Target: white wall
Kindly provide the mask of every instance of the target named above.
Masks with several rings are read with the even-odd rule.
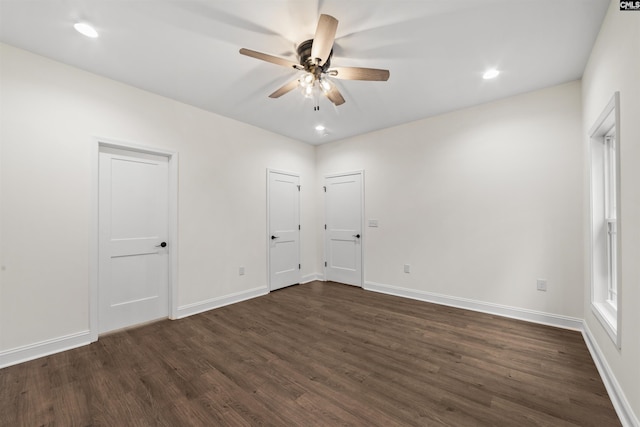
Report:
[[[620,119],[619,134],[621,161],[620,171],[621,175],[621,254],[622,260],[621,283],[622,312],[621,331],[621,350],[617,349],[590,310],[590,286],[591,276],[589,246],[585,245],[585,262],[584,303],[585,323],[605,366],[610,372],[613,381],[617,383],[633,414],[628,416],[637,424],[640,417],[640,201],[638,190],[640,182],[640,12],[619,11],[619,2],[612,1],[591,55],[583,77],[583,140],[585,155],[588,151],[588,131],[616,91],[620,91]],[[589,218],[589,204],[585,202],[584,211],[585,219]],[[589,241],[589,229],[584,229],[585,243]],[[588,176],[585,175],[585,188],[588,189]],[[585,200],[588,201],[588,192],[585,191]]]
[[[89,233],[91,204],[91,137],[103,136],[176,151],[180,153],[179,192],[179,306],[186,306],[266,286],[266,167],[302,173],[302,275],[312,275],[322,269],[322,178],[325,174],[365,169],[365,218],[379,220],[379,228],[364,228],[366,286],[414,296],[443,296],[450,301],[475,302],[490,308],[511,307],[520,312],[584,319],[602,360],[636,417],[640,414],[640,281],[640,202],[636,191],[640,176],[640,13],[620,12],[613,1],[581,83],[574,82],[321,146],[316,148],[0,44],[0,356],[17,349],[88,330]],[[590,312],[586,220],[585,184],[586,132],[615,90],[621,91],[623,298],[622,351],[616,349]],[[534,290],[537,278],[548,279],[547,293]],[[411,275],[401,272],[404,263],[412,264]],[[237,276],[239,265],[246,266],[246,276]]]
[[[314,147],[103,78],[6,45],[0,45],[0,101],[1,199],[0,286],[0,354],[46,341],[81,333],[89,328],[89,252],[91,212],[91,149],[93,136],[101,136],[179,152],[179,307],[267,286],[266,261],[266,168],[272,168],[301,173],[302,257],[303,275],[317,273],[316,235],[311,232],[317,223],[314,194],[304,189],[315,187],[315,152]],[[239,277],[237,268],[243,265],[247,274]]]
[[[318,180],[328,173],[365,169],[365,217],[379,220],[379,228],[365,228],[365,287],[419,297],[447,296],[464,303],[480,302],[483,308],[496,305],[580,319],[583,314],[582,221],[582,172],[580,82],[566,84],[321,146],[317,150]],[[548,292],[536,291],[537,278],[548,279]],[[411,274],[403,273],[403,264],[411,264]]]

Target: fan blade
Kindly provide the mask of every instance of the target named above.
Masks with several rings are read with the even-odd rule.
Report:
[[[286,59],[263,53],[255,51],[249,49],[241,48],[239,51],[240,54],[244,55],[258,59],[278,65],[289,67],[296,69],[304,69],[298,64],[293,62]]]
[[[319,19],[311,50],[311,58],[319,60],[318,65],[323,65],[327,60],[333,47],[336,32],[338,24],[338,20],[330,15],[321,14]]]
[[[333,104],[337,106],[341,105],[345,103],[345,100],[335,85],[332,85],[331,89],[325,93],[325,94]]]
[[[299,84],[298,79],[295,79],[284,85],[268,96],[271,98],[278,98],[283,95],[295,89],[298,85]]]
[[[338,79],[353,80],[378,81],[388,81],[390,74],[388,70],[368,68],[352,67],[335,67],[328,70],[327,74]]]

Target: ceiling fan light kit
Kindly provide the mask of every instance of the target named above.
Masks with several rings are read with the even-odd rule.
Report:
[[[279,57],[243,48],[239,49],[241,54],[278,65],[305,72],[302,76],[284,85],[268,96],[272,98],[277,98],[299,87],[306,98],[314,99],[314,111],[318,111],[320,94],[324,95],[336,106],[344,104],[345,100],[335,84],[329,77],[346,80],[385,81],[389,79],[389,70],[355,67],[342,67],[330,68],[334,41],[338,23],[337,19],[329,15],[322,14],[319,19],[314,38],[301,42],[297,48],[298,63]]]

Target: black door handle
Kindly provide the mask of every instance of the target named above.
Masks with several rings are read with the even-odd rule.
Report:
[[[155,246],[157,247],[161,247],[163,248],[167,246],[167,243],[166,242],[162,242],[158,245]]]
[[[359,239],[360,238],[360,234],[357,234],[352,236],[355,237]]]
[[[273,240],[279,238],[279,236],[276,236],[272,235],[271,238]]]

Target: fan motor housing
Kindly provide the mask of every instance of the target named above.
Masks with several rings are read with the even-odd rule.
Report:
[[[318,67],[315,61],[315,58],[311,58],[311,52],[313,43],[313,39],[309,39],[301,43],[297,48],[297,53],[299,60],[300,64],[308,71],[315,74],[315,70],[319,68],[318,72],[325,72],[329,67],[333,52],[333,48],[331,51],[327,59],[321,67]]]

